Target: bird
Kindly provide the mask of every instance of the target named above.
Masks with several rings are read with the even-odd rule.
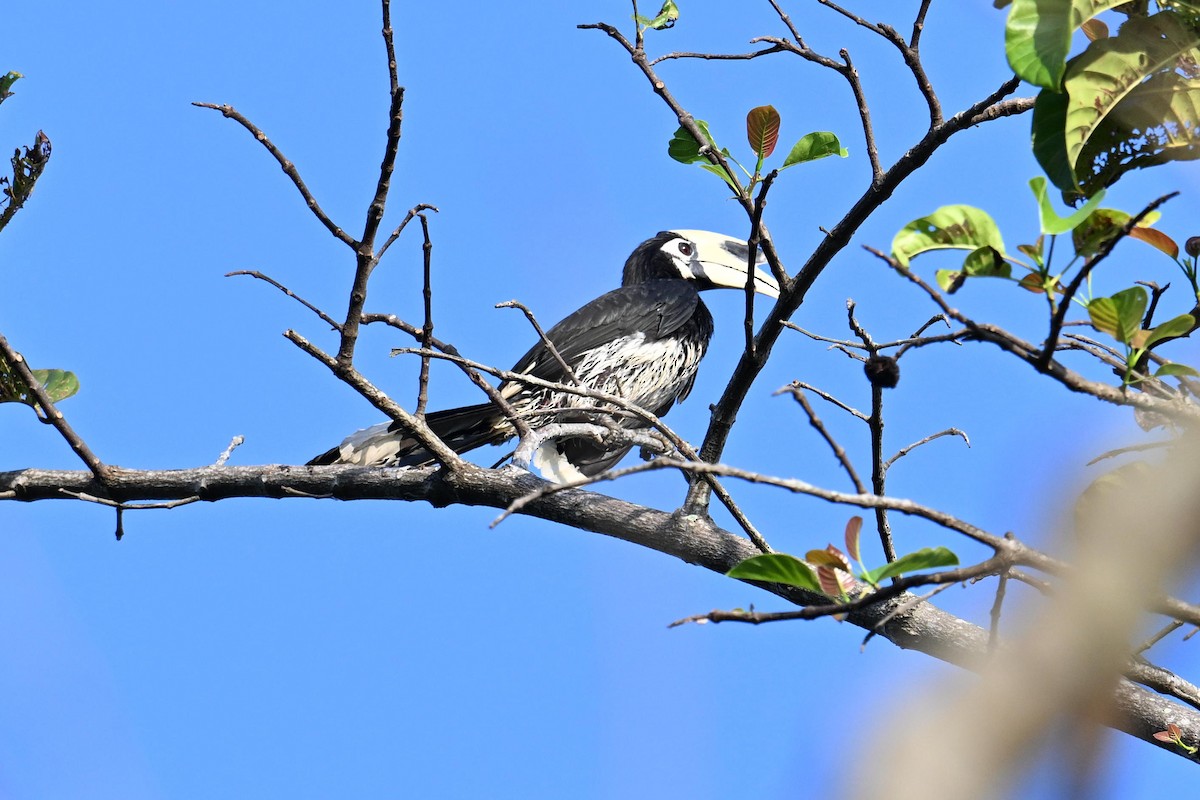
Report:
[[[621,286],[589,302],[549,329],[545,334],[558,356],[540,339],[510,370],[558,384],[580,386],[614,395],[660,417],[689,395],[714,330],[712,316],[698,292],[716,288],[745,289],[750,279],[754,292],[777,299],[781,288],[772,275],[757,267],[766,261],[760,252],[751,278],[747,241],[702,229],[662,231],[638,245],[624,263]],[[605,418],[621,428],[634,431],[649,427],[644,420],[590,398],[512,380],[503,380],[497,391],[533,429],[552,423],[592,422]],[[432,455],[394,420],[359,430],[337,446],[309,461],[308,465],[346,464],[387,467],[416,467],[433,463]],[[592,477],[612,467],[632,448],[632,444],[605,443],[592,436],[551,438],[540,445],[531,460],[545,478],[560,484]],[[426,425],[458,455],[487,444],[500,444],[516,435],[516,429],[499,407],[491,402],[427,413]]]

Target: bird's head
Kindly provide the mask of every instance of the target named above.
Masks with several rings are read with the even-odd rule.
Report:
[[[699,230],[675,230],[662,232],[640,244],[629,257],[624,268],[622,285],[627,286],[652,280],[681,279],[697,282],[700,289],[721,288],[744,289],[747,281],[749,248],[746,241],[718,233]],[[754,291],[778,299],[780,290],[778,283],[769,273],[757,268],[754,271]],[[755,260],[757,265],[765,265],[765,259],[760,252]]]

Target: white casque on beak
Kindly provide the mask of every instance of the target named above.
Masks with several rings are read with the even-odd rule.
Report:
[[[736,289],[744,289],[747,282],[748,258],[748,245],[746,241],[726,235],[702,230],[674,230],[670,232],[685,238],[696,246],[691,261],[691,269],[696,278],[706,280],[715,286]],[[767,264],[765,258],[760,251],[756,256],[756,267],[754,274],[754,291],[777,300],[781,290],[774,276],[757,267]]]

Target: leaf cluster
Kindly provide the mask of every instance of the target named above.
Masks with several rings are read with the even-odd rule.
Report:
[[[1067,200],[1091,196],[1131,170],[1164,163],[1200,158],[1200,15],[1193,3],[1159,0],[1157,13],[1148,13],[1148,3],[1132,4],[1116,0],[1013,0],[1006,27],[1006,52],[1011,68],[1023,79],[1040,87],[1032,121],[1033,151],[1046,174]],[[1109,10],[1127,16],[1114,34],[1098,15]],[[1082,31],[1090,42],[1080,54],[1068,59],[1075,32]]]
[[[830,543],[824,550],[809,550],[802,559],[784,553],[768,553],[745,559],[725,574],[732,578],[782,584],[825,595],[842,602],[848,602],[857,587],[854,577],[876,590],[883,580],[916,571],[959,565],[958,556],[945,547],[926,548],[900,556],[893,561],[874,568],[867,568],[861,560],[860,537],[863,519],[856,515],[847,522],[844,537],[846,548],[845,552]],[[858,565],[857,573],[851,559]]]

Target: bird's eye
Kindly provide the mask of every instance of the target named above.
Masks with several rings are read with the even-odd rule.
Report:
[[[691,256],[693,252],[693,245],[689,242],[683,241],[678,244],[678,249],[681,254],[685,256]]]

